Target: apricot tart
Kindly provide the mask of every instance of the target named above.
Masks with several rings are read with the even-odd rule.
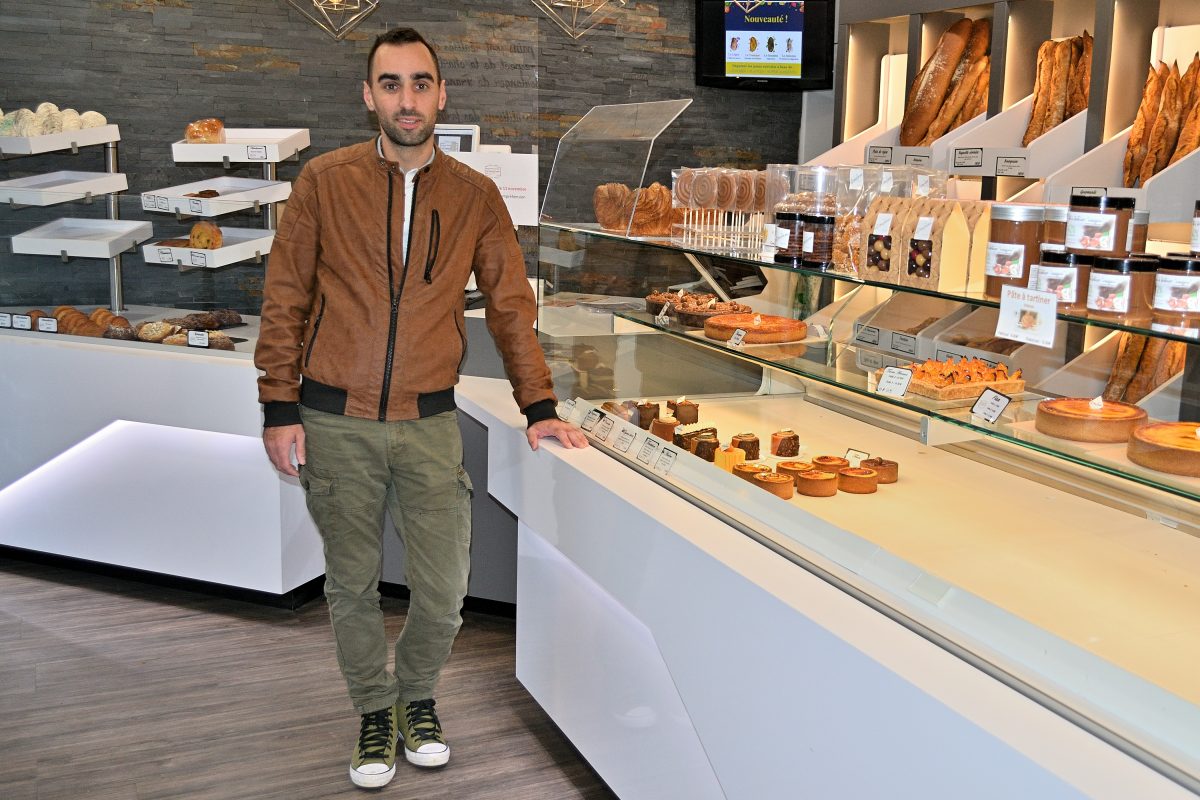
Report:
[[[742,341],[746,344],[759,344],[780,343],[800,341],[806,338],[807,326],[805,322],[785,317],[750,313],[719,314],[704,321],[704,333],[707,338],[720,341],[728,341],[738,329],[745,331],[745,335]]]
[[[808,496],[822,497],[833,496],[838,492],[838,473],[819,470],[811,470],[795,474],[796,491],[800,494]]]
[[[1153,470],[1190,477],[1200,477],[1200,422],[1164,422],[1146,425],[1134,430],[1128,441],[1127,456],[1133,462]]]
[[[1134,430],[1146,423],[1147,412],[1136,405],[1115,401],[1107,401],[1100,398],[1056,398],[1041,401],[1036,408],[1035,427],[1039,432],[1052,436],[1081,442],[1126,442]]]
[[[843,492],[858,494],[869,494],[877,491],[878,479],[878,473],[872,469],[847,467],[838,471],[838,488]]]
[[[792,476],[773,472],[760,472],[752,476],[752,482],[776,495],[782,499],[792,499],[794,485]]]

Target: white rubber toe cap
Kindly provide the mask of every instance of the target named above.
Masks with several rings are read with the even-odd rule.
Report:
[[[361,765],[358,769],[351,767],[349,771],[351,780],[354,785],[365,788],[377,788],[387,785],[394,777],[396,770],[395,766],[388,767],[381,763],[370,763]]]
[[[449,761],[449,746],[435,742],[431,742],[421,745],[416,752],[405,747],[406,760],[415,765],[422,767],[436,767],[444,765]]]

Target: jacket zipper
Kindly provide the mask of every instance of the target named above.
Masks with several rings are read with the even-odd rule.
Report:
[[[399,287],[395,286],[392,256],[392,229],[394,186],[394,174],[389,172],[386,239],[388,275],[389,279],[390,311],[389,336],[385,362],[378,418],[380,422],[386,421],[388,404],[395,351],[395,341],[398,324],[398,312],[408,271],[413,229],[412,220],[409,221],[410,235],[406,246],[404,262]],[[412,215],[415,219],[417,191],[420,175],[414,177],[412,192]]]
[[[326,296],[322,292],[321,299],[320,310],[315,320],[312,335],[308,344],[307,351],[304,361],[304,367],[307,368],[309,364],[319,329],[324,315],[326,304]]]
[[[462,324],[460,322],[460,318],[456,312],[455,317],[455,321],[462,346],[462,354],[458,365],[457,372],[461,374],[464,365],[468,355],[468,339]]]
[[[437,258],[440,242],[440,216],[437,209],[433,209],[431,213],[431,226],[429,244],[427,251],[427,257],[424,275],[424,281],[428,284],[432,284],[432,271]]]

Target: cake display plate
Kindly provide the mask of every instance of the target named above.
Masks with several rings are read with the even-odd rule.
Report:
[[[269,253],[274,237],[274,231],[259,229],[250,229],[222,227],[223,247],[215,249],[205,249],[182,247],[163,247],[156,243],[149,243],[142,247],[143,256],[147,264],[158,264],[175,265],[185,269],[198,268],[216,268],[255,258]]]
[[[290,197],[291,186],[290,182],[224,176],[143,193],[141,197],[143,210],[185,214],[204,217],[212,217],[252,208],[256,202],[261,204],[280,202]],[[186,196],[205,190],[217,191],[219,195],[215,197],[198,197]]]
[[[82,199],[88,195],[103,195],[128,189],[128,181],[125,174],[119,173],[69,171],[57,171],[0,182],[0,203],[12,203],[34,206],[47,206]]]
[[[124,251],[133,248],[153,235],[152,223],[117,220],[61,218],[11,238],[13,253],[40,255],[60,255],[64,253],[68,256],[94,258],[111,258]]]

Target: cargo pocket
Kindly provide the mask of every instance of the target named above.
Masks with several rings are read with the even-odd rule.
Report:
[[[457,478],[460,489],[465,490],[468,496],[473,498],[474,493],[473,484],[469,475],[463,466],[459,466],[457,470]]]
[[[326,497],[333,495],[335,479],[321,475],[305,465],[300,465],[299,474],[300,483],[307,496]]]

